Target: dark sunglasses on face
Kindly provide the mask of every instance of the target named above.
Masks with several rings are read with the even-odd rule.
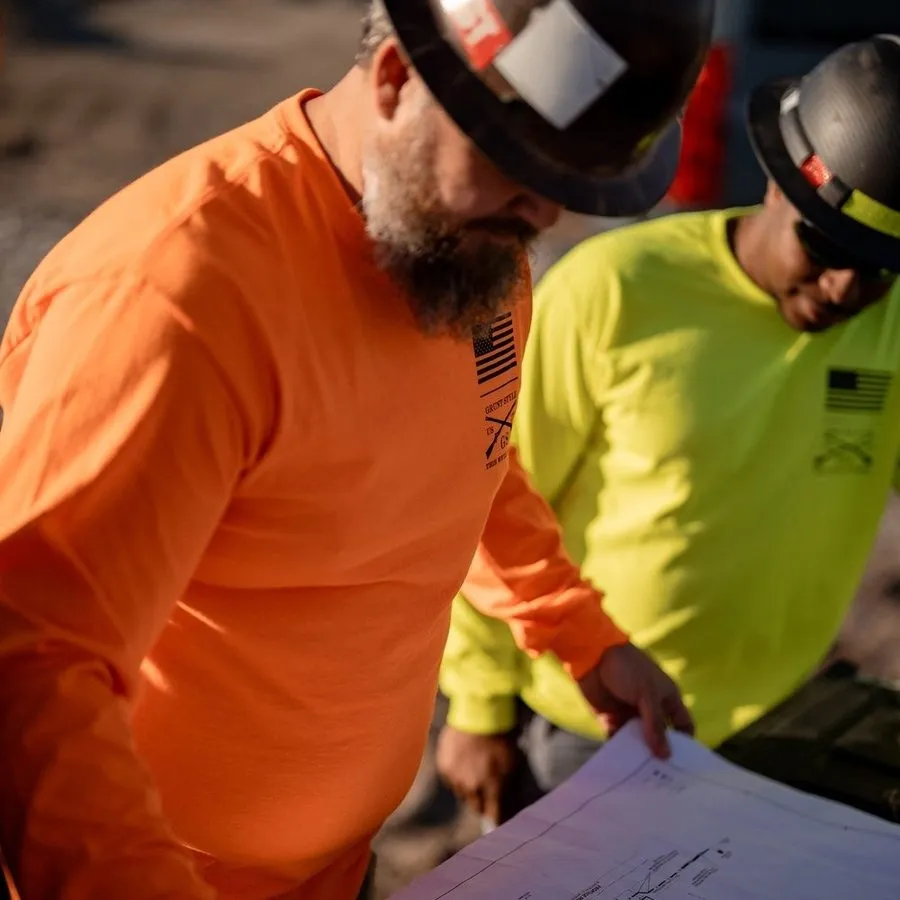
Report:
[[[822,232],[804,220],[799,220],[795,225],[796,236],[805,254],[814,265],[822,269],[843,270],[853,270],[862,281],[871,282],[889,282],[897,279],[898,274],[887,269],[876,267],[858,260],[841,248]]]

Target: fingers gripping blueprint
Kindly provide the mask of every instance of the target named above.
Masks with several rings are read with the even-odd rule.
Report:
[[[664,763],[650,757],[636,725],[630,725],[616,736],[573,778],[512,821],[488,834],[393,898],[397,900],[779,900],[900,900],[900,827],[831,802],[814,798],[741,770],[688,738],[674,735],[672,759]]]

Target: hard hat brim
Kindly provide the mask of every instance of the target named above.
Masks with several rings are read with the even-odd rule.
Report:
[[[555,201],[571,212],[600,217],[623,218],[638,216],[650,211],[663,199],[674,181],[681,155],[682,135],[680,124],[673,123],[639,163],[615,177],[599,176],[551,167],[542,168],[537,161],[516,177],[512,171],[519,168],[513,157],[506,159],[501,153],[492,154],[490,148],[480,148],[502,171],[551,200]]]
[[[641,215],[651,210],[664,198],[676,175],[681,153],[681,128],[677,122],[664,131],[636,164],[614,175],[584,171],[550,158],[508,127],[508,120],[503,114],[503,104],[475,74],[466,67],[448,42],[434,39],[432,14],[423,0],[387,0],[386,5],[398,38],[413,67],[439,105],[455,124],[494,165],[509,178],[573,212],[592,216],[623,218]]]
[[[780,79],[762,85],[752,92],[747,109],[747,123],[750,140],[756,157],[766,174],[779,188],[788,200],[808,222],[861,261],[873,266],[900,273],[900,241],[865,226],[824,201],[792,159],[785,143],[780,124],[782,99],[788,90],[800,84],[797,79]]]

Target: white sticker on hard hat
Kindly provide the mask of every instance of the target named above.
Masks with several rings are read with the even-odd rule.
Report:
[[[545,7],[535,9],[525,27],[493,60],[494,66],[517,92],[521,98],[545,119],[559,129],[565,129],[613,85],[627,70],[627,63],[592,28],[568,0],[552,0]]]

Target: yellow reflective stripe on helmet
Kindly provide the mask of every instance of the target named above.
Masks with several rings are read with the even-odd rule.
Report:
[[[900,211],[894,210],[855,189],[841,209],[842,212],[867,227],[894,238],[900,239]]]

